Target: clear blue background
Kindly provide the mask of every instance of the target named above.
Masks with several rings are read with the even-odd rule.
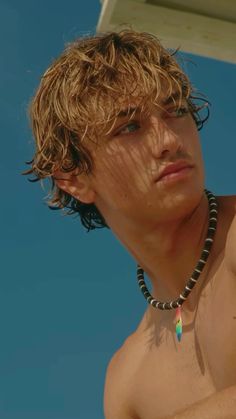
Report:
[[[59,212],[50,211],[42,199],[46,194],[38,184],[31,184],[20,173],[26,169],[25,161],[32,159],[33,143],[26,115],[27,105],[39,81],[40,77],[49,64],[62,50],[65,43],[83,34],[94,33],[100,11],[100,2],[96,0],[63,2],[59,1],[0,0],[1,37],[0,83],[1,87],[0,103],[1,143],[0,164],[2,187],[0,214],[1,229],[0,244],[1,271],[0,294],[0,417],[6,419],[103,419],[103,391],[106,366],[112,355],[138,324],[146,307],[146,303],[136,284],[135,263],[107,229],[88,233],[80,225],[79,218],[62,216]],[[235,65],[186,54],[196,65],[188,63],[187,71],[195,86],[207,95],[212,103],[211,117],[201,134],[206,166],[208,188],[218,194],[235,194],[235,100],[236,94]]]

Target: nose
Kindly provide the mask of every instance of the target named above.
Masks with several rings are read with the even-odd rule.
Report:
[[[151,137],[151,145],[152,153],[156,159],[166,159],[181,153],[183,146],[180,136],[176,133],[162,120],[153,116],[152,124],[153,130]]]

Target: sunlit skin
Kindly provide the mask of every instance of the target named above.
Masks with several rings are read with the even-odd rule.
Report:
[[[119,118],[110,133],[100,141],[98,145],[91,144],[90,147],[94,162],[94,171],[89,176],[71,177],[70,193],[84,202],[94,202],[106,220],[113,232],[130,252],[148,275],[152,283],[152,292],[155,297],[164,301],[177,297],[182,290],[188,278],[191,274],[200,255],[207,229],[208,215],[208,203],[204,193],[204,173],[200,142],[196,125],[188,109],[187,103],[184,99],[179,110],[172,104],[161,110],[154,106],[148,118],[144,118],[138,112],[130,119],[129,115]],[[156,181],[158,175],[166,164],[183,160],[194,166],[180,179],[172,182]],[[197,288],[194,294],[190,295],[185,304],[185,310],[195,308],[197,293]]]
[[[198,132],[194,121],[188,110],[187,103],[183,102],[178,112],[173,105],[164,110],[154,108],[150,115],[146,120],[136,113],[130,121],[128,116],[121,118],[116,123],[111,133],[97,146],[91,146],[94,163],[94,171],[88,178],[84,178],[87,188],[85,193],[79,184],[79,179],[74,178],[74,187],[77,192],[77,196],[90,202],[94,202],[104,217],[112,230],[150,277],[153,287],[153,295],[164,300],[176,298],[179,294],[199,257],[206,233],[208,218],[208,204],[203,192],[204,186],[204,176],[202,156]],[[165,165],[184,159],[193,166],[182,179],[170,182],[156,182],[157,176]],[[194,302],[190,296],[185,308],[194,306]],[[193,300],[197,297],[195,292]]]
[[[149,119],[141,122],[138,120],[133,122],[120,121],[118,128],[111,137],[105,147],[98,151],[94,156],[96,163],[93,181],[96,188],[96,204],[112,229],[119,238],[130,251],[149,276],[153,285],[153,295],[160,299],[166,300],[176,298],[191,273],[200,253],[202,247],[207,225],[208,213],[208,205],[203,192],[204,183],[203,164],[199,138],[195,123],[187,110],[187,104],[183,103],[183,110],[178,112],[168,107],[168,113],[154,110]],[[156,182],[157,175],[165,165],[179,160],[185,160],[193,166],[182,180],[171,182]],[[192,304],[191,298],[187,303]]]
[[[59,187],[86,203],[94,202],[114,233],[148,275],[152,285],[151,294],[159,300],[166,301],[175,299],[183,289],[199,258],[203,247],[208,225],[208,202],[204,192],[205,187],[203,161],[198,130],[184,100],[179,111],[170,106],[164,110],[153,107],[149,116],[144,118],[137,111],[132,117],[124,116],[117,121],[109,135],[99,139],[98,144],[87,144],[93,156],[94,168],[93,173],[76,176],[76,172],[63,174],[64,180],[57,181]],[[200,279],[184,304],[182,310],[184,342],[176,345],[174,322],[175,310],[165,311],[156,310],[149,305],[137,329],[117,353],[112,374],[106,385],[106,400],[112,400],[120,414],[116,418],[145,419],[163,419],[178,409],[182,409],[235,384],[236,359],[235,354],[235,302],[236,291],[235,278],[226,265],[218,273],[219,263],[224,257],[228,267],[228,260],[233,260],[233,233],[228,241],[227,252],[224,256],[227,235],[235,213],[236,197],[218,197],[218,227],[211,253]],[[181,160],[187,162],[191,167],[176,178],[167,177],[157,181],[160,171],[167,165]],[[119,390],[120,397],[113,397],[113,387]],[[226,302],[221,310],[219,319],[219,311],[222,301]],[[227,394],[225,403],[232,397]],[[213,418],[215,413],[213,400]],[[111,406],[111,418],[114,411]]]

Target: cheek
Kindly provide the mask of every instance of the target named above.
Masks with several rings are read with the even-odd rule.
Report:
[[[201,181],[204,181],[205,174],[204,171],[204,164],[202,152],[201,142],[198,130],[194,121],[191,116],[191,118],[188,125],[187,124],[187,129],[185,137],[186,138],[186,142],[189,142],[188,149],[189,153],[192,157],[193,161],[196,165]]]
[[[109,194],[113,196],[121,197],[132,196],[134,197],[143,191],[147,189],[148,181],[147,158],[140,151],[137,147],[128,147],[130,148],[117,147],[117,149],[111,151],[110,147],[99,159],[96,155],[95,169],[94,173],[95,177],[95,182],[100,192]]]
[[[101,193],[106,191],[115,193],[118,189],[125,186],[129,184],[128,181],[131,175],[131,168],[126,155],[121,156],[120,152],[116,154],[107,153],[103,153],[103,155],[97,156],[94,163],[94,178],[97,188]]]
[[[184,139],[185,143],[185,146],[191,151],[193,151],[198,154],[201,155],[201,144],[199,134],[195,123],[192,117],[190,115],[184,126],[184,129],[181,134]]]

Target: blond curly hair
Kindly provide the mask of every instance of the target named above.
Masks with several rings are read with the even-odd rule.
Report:
[[[34,182],[49,177],[51,181],[51,188],[47,202],[50,209],[68,209],[67,214],[80,214],[81,221],[88,231],[97,227],[108,227],[105,220],[94,204],[85,204],[59,188],[56,184],[53,174],[57,171],[69,172],[76,168],[81,172],[90,173],[93,169],[93,162],[87,145],[89,141],[95,142],[109,131],[122,107],[122,100],[131,102],[133,98],[140,101],[144,113],[153,104],[159,105],[159,96],[164,93],[167,98],[172,97],[173,93],[179,92],[179,100],[173,99],[177,107],[184,97],[188,104],[190,112],[199,130],[210,114],[208,113],[202,120],[198,111],[209,103],[200,106],[195,103],[196,98],[207,102],[204,98],[196,96],[196,91],[191,84],[188,78],[174,58],[176,51],[171,52],[164,48],[156,37],[148,33],[126,29],[117,33],[113,32],[80,38],[68,44],[63,52],[52,64],[43,75],[38,88],[29,106],[29,114],[36,145],[36,150],[32,160],[26,163],[32,167],[23,173],[25,175],[34,174],[35,178],[29,180]]]

